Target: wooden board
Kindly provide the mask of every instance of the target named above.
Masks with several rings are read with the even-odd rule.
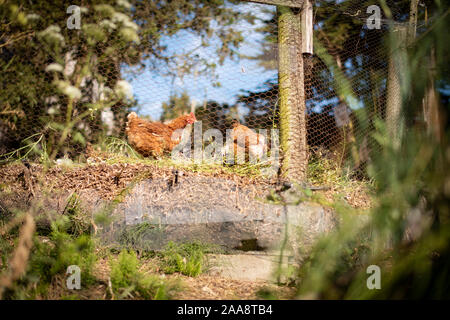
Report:
[[[271,5],[284,6],[296,8],[302,8],[303,6],[304,0],[242,0],[248,2],[253,2],[258,3]]]
[[[302,27],[302,53],[306,53],[312,55],[313,53],[313,6],[311,0],[305,0],[304,4],[304,8],[302,10],[302,15],[301,19]]]

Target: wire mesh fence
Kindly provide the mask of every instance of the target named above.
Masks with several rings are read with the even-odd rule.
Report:
[[[238,1],[206,3],[202,1],[88,2],[82,7],[48,3],[23,5],[11,0],[1,4],[1,17],[5,20],[0,37],[0,66],[2,73],[0,100],[1,105],[0,120],[1,161],[6,162],[19,158],[35,158],[86,160],[92,148],[121,147],[126,139],[126,116],[134,110],[140,118],[166,123],[192,111],[204,130],[218,129],[225,139],[227,129],[231,129],[236,121],[254,130],[280,128],[278,73],[278,30],[276,6]],[[388,95],[389,62],[392,58],[387,36],[388,31],[407,21],[409,1],[387,1],[391,17],[381,20],[378,27],[372,28],[367,24],[372,12],[366,9],[375,1],[314,1],[314,55],[303,55],[305,76],[307,140],[310,153],[321,149],[321,154],[332,156],[339,164],[348,159],[351,147],[356,145],[359,158],[365,161],[374,149],[370,136],[372,121],[375,117],[385,118]],[[364,109],[368,116],[362,124],[355,114]],[[418,10],[422,17],[427,8],[425,2]],[[399,90],[395,82],[391,84],[391,91]],[[271,137],[266,139],[270,151]]]
[[[303,23],[304,0],[227,1],[183,0],[84,0],[81,4],[0,0],[0,215],[0,297],[42,297],[33,293],[64,279],[65,269],[80,264],[84,273],[91,271],[95,250],[98,257],[126,249],[147,255],[148,251],[165,252],[174,243],[216,245],[230,253],[236,250],[281,252],[277,272],[279,281],[286,252],[289,275],[308,258],[310,247],[332,229],[342,243],[333,240],[327,250],[340,259],[358,249],[366,260],[367,215],[358,213],[373,212],[375,219],[374,238],[369,243],[381,248],[392,248],[391,236],[396,239],[421,239],[424,229],[415,227],[422,211],[427,226],[431,224],[429,209],[441,210],[441,197],[427,201],[431,185],[444,185],[445,175],[435,176],[430,170],[445,168],[443,156],[425,143],[411,144],[404,134],[402,149],[394,144],[403,131],[440,121],[439,99],[448,99],[447,78],[441,43],[447,9],[438,8],[440,27],[428,28],[434,21],[429,15],[435,4],[431,1],[394,1],[318,0],[313,2],[311,38]],[[308,176],[297,184],[282,176],[285,168],[306,172],[304,159],[309,160]],[[177,253],[172,257],[180,270],[191,263]],[[372,170],[358,170],[380,153],[384,159],[372,162]],[[408,46],[416,31],[426,44]],[[111,298],[115,298],[110,279],[101,278]],[[303,50],[305,41],[312,40],[314,51]],[[291,8],[266,4],[271,3],[297,4]],[[356,216],[348,223],[341,223],[344,216]],[[196,275],[203,266],[196,263]],[[318,251],[325,252],[320,241]]]

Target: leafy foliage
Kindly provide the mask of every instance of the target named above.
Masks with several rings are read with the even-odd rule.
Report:
[[[119,298],[125,298],[129,297],[134,298],[140,297],[140,298],[157,300],[162,299],[167,299],[174,287],[165,283],[159,276],[153,275],[145,275],[139,271],[139,261],[134,251],[123,250],[119,255],[116,261],[111,263],[111,280],[113,291],[117,294]]]
[[[58,276],[64,276],[69,265],[77,265],[81,270],[81,283],[86,287],[94,283],[93,268],[97,259],[94,250],[94,241],[87,235],[75,236],[67,233],[71,227],[71,223],[68,217],[65,216],[53,222],[51,228],[52,230],[48,238],[42,238],[36,235],[34,238],[34,246],[32,250],[31,255],[26,274],[10,289],[5,293],[4,298],[9,299],[34,299],[37,297],[46,297],[49,286],[55,281]]]
[[[189,112],[191,103],[190,98],[186,91],[179,96],[171,96],[169,102],[162,103],[163,113],[160,120],[164,121],[174,119],[180,116]]]
[[[162,263],[162,268],[165,273],[173,273],[178,272],[188,276],[194,277],[200,275],[204,271],[205,267],[204,265],[205,261],[204,253],[207,247],[198,243],[182,244],[178,244],[171,242],[169,242],[166,247],[161,253],[163,262]]]
[[[81,26],[79,30],[67,28],[67,5],[63,3],[24,3],[14,0],[7,0],[0,3],[0,17],[5,26],[0,33],[0,68],[4,80],[0,85],[0,125],[2,144],[0,155],[27,146],[34,147],[21,149],[17,157],[30,156],[44,151],[50,155],[50,161],[65,154],[74,155],[89,142],[94,143],[109,135],[119,136],[129,108],[137,105],[122,78],[121,71],[123,67],[132,67],[138,72],[141,66],[151,69],[166,70],[170,74],[180,76],[192,72],[192,63],[196,64],[198,73],[214,73],[215,67],[226,59],[236,57],[236,48],[243,40],[241,32],[234,29],[238,14],[240,18],[251,20],[252,14],[238,13],[223,1],[205,1],[201,0],[179,1],[86,1],[81,7]],[[190,53],[180,56],[169,52],[164,44],[164,38],[175,35],[179,32],[190,32],[200,37],[205,47],[211,41],[218,42],[217,61],[197,60],[193,61]],[[117,125],[111,128],[102,119],[103,112],[111,112]],[[25,135],[41,138],[22,142]]]
[[[381,152],[375,154],[366,171],[375,183],[374,206],[368,216],[360,217],[345,206],[335,205],[340,217],[339,229],[319,240],[315,247],[305,260],[298,273],[298,296],[306,298],[337,299],[412,299],[429,298],[438,299],[447,298],[450,293],[447,267],[450,261],[449,228],[450,212],[445,202],[449,192],[445,187],[449,180],[447,168],[450,162],[448,143],[450,137],[448,126],[441,126],[443,132],[441,136],[428,132],[419,127],[413,127],[408,120],[421,113],[422,101],[416,94],[424,94],[431,84],[448,83],[447,75],[442,73],[430,74],[424,67],[435,53],[436,70],[446,70],[446,50],[441,47],[438,54],[435,50],[445,36],[448,10],[441,7],[435,13],[434,24],[408,48],[408,76],[410,80],[402,84],[404,122],[408,129],[400,133],[401,143],[395,144],[384,122],[379,119],[374,122],[373,138],[380,147]],[[381,269],[381,290],[369,290],[366,285],[367,275],[366,270],[369,265],[378,265]]]

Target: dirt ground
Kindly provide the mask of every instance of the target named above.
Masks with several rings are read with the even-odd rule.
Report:
[[[153,179],[166,182],[168,188],[173,187],[177,179],[181,179],[185,181],[196,181],[196,177],[218,178],[225,180],[232,181],[234,185],[252,189],[254,196],[261,196],[278,187],[277,180],[240,176],[218,170],[211,172],[195,172],[184,170],[180,176],[180,171],[175,172],[174,168],[142,163],[131,164],[123,163],[112,164],[102,163],[97,163],[88,165],[56,166],[46,170],[39,164],[17,164],[0,166],[0,212],[13,212],[13,207],[25,207],[31,204],[31,199],[47,196],[50,205],[58,212],[64,210],[64,204],[55,204],[54,199],[58,193],[63,193],[65,197],[72,192],[89,195],[93,199],[104,201],[117,200],[120,196],[133,182],[145,179]],[[258,291],[269,288],[281,299],[292,297],[295,289],[287,287],[279,287],[266,281],[259,281],[237,280],[204,274],[197,277],[188,277],[178,274],[172,275],[162,275],[168,278],[181,280],[182,290],[176,291],[174,299],[256,299]],[[371,207],[370,197],[364,187],[343,189],[339,187],[330,186],[328,190],[317,191],[326,198],[332,200],[338,193],[353,207],[364,209]],[[108,279],[101,275],[109,267],[104,263],[99,265],[98,271],[102,280],[93,289],[77,291],[77,297],[85,299],[110,299],[108,292]],[[55,298],[63,296],[70,296],[73,292],[61,292],[63,286],[57,283],[65,280],[63,277],[55,279],[53,294],[48,298]],[[187,185],[188,189],[196,186]],[[175,202],[183,199],[174,199]]]
[[[67,167],[63,166],[54,166],[45,172],[41,165],[34,164],[30,164],[28,169],[23,165],[19,164],[0,166],[0,184],[3,191],[25,191],[35,192],[41,186],[45,186],[48,191],[57,190],[70,190],[78,192],[85,191],[93,191],[103,199],[108,200],[112,200],[126,187],[135,180],[144,179],[160,178],[165,179],[169,182],[174,178],[174,169],[170,167],[160,167],[155,165],[140,163],[133,164],[121,163],[115,164],[97,163],[97,164],[74,166]],[[195,172],[183,171],[183,176],[186,177],[199,175],[213,177],[220,177],[234,180],[241,184],[273,185],[275,180],[258,179],[235,175],[230,174],[218,171],[197,173]]]
[[[289,287],[280,287],[268,282],[260,281],[250,281],[234,280],[204,275],[193,278],[177,274],[166,276],[167,278],[180,281],[180,289],[173,294],[171,299],[180,300],[247,300],[264,299],[257,294],[262,290],[266,291],[270,290],[271,293],[275,294],[278,299],[289,299],[293,297],[295,293],[295,288]],[[94,300],[111,299],[108,287],[106,283],[102,283],[87,289],[82,289],[76,292],[76,298],[81,299]],[[48,299],[52,300],[70,297],[75,292],[64,289],[63,285],[66,279],[61,277],[53,284],[53,288],[49,292]]]
[[[201,300],[205,299],[222,300],[247,300],[262,298],[256,294],[261,290],[266,290],[268,289],[275,293],[278,299],[290,299],[295,293],[295,288],[281,286],[277,286],[271,283],[264,281],[251,281],[235,280],[206,275],[202,275],[196,278],[180,276],[184,284],[184,290],[179,292],[175,297],[177,299],[190,299]]]
[[[269,292],[278,299],[292,299],[295,294],[295,288],[287,286],[278,286],[273,283],[266,281],[255,281],[235,280],[214,275],[202,274],[196,277],[190,277],[178,273],[169,275],[159,274],[164,278],[177,284],[177,289],[171,293],[171,299],[180,300],[251,300],[264,298],[258,292]],[[78,299],[105,299],[110,300],[116,298],[111,295],[108,285],[109,263],[107,259],[102,259],[97,262],[95,269],[94,274],[98,280],[97,284],[85,289],[74,291],[66,289],[65,282],[66,278],[62,276],[57,276],[51,286],[48,292],[48,299],[57,299],[75,297]],[[157,274],[159,273],[154,268],[153,262],[151,260],[141,266],[141,269],[151,269],[146,272]]]

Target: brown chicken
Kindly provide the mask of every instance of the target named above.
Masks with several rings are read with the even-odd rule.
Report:
[[[233,124],[233,128],[231,133],[231,137],[233,141],[233,145],[231,146],[227,146],[228,152],[232,151],[228,148],[232,147],[235,156],[238,156],[238,160],[242,161],[242,157],[247,155],[251,155],[255,159],[261,159],[265,152],[267,148],[266,141],[264,135],[258,134],[251,129],[243,125],[236,121]]]
[[[144,120],[138,117],[136,113],[133,112],[128,115],[128,119],[126,127],[126,133],[130,144],[137,152],[146,157],[151,156],[156,157],[160,157],[165,153],[170,152],[181,140],[181,134],[173,133],[179,129],[184,129],[187,125],[195,122],[196,120],[194,113],[181,116],[171,121],[167,125],[160,122],[152,122]]]

